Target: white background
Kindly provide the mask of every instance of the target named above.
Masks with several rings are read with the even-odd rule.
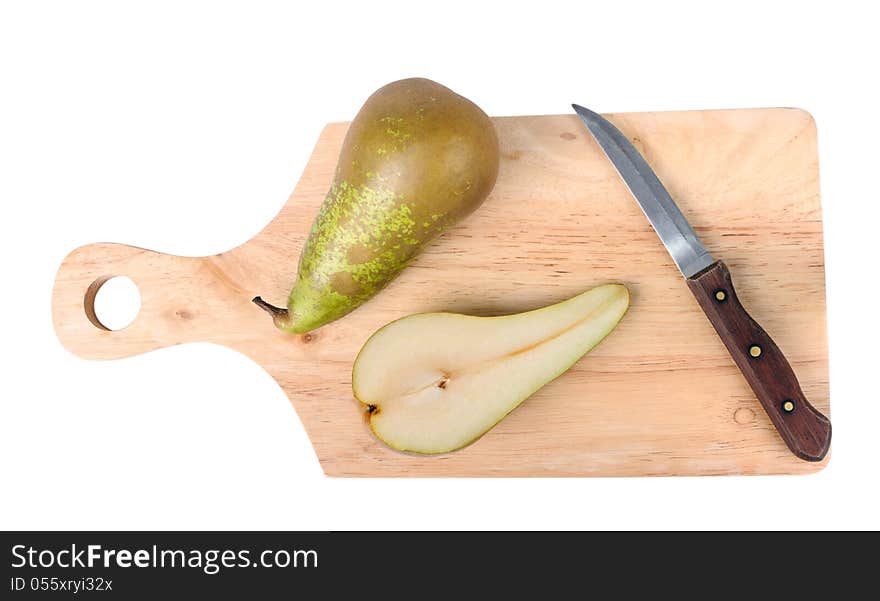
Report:
[[[244,2],[4,2],[0,11],[0,204],[2,291],[0,298],[0,528],[372,529],[619,528],[877,528],[880,524],[876,443],[880,412],[877,382],[876,232],[878,215],[878,36],[866,2],[579,2],[443,2],[284,3]],[[210,255],[245,242],[275,215],[293,188],[324,123],[351,119],[371,91],[388,81],[415,75],[430,77],[467,96],[492,115],[564,113],[572,100],[605,112],[796,105],[812,112],[818,123],[826,239],[834,445],[831,466],[814,476],[653,479],[483,480],[349,480],[324,477],[300,423],[281,390],[260,367],[232,351],[209,345],[179,346],[116,362],[84,362],[63,351],[50,326],[50,293],[57,266],[71,248],[94,241],[118,241],[175,254]]]

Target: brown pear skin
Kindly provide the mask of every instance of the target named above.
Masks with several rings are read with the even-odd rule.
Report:
[[[392,281],[426,244],[480,206],[494,186],[499,171],[499,148],[497,135],[489,117],[474,103],[430,79],[414,78],[390,83],[372,94],[356,116],[347,132],[332,183],[301,253],[297,276],[285,309],[275,307],[256,297],[253,302],[271,314],[277,328],[294,333],[305,333],[340,318],[367,301]]]

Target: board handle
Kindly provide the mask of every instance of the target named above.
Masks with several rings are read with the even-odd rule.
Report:
[[[821,461],[829,449],[832,428],[829,419],[810,404],[802,391],[796,376],[782,352],[765,330],[749,315],[738,299],[729,271],[723,262],[717,261],[688,280],[689,287],[782,438],[795,455],[807,461]]]
[[[252,311],[249,294],[243,289],[238,291],[234,280],[225,271],[223,256],[205,257],[184,257],[165,254],[121,244],[101,243],[83,246],[70,253],[63,261],[56,276],[52,300],[53,323],[57,335],[64,347],[77,356],[90,359],[116,359],[186,342],[214,342],[219,324],[229,319],[235,311]],[[141,307],[133,322],[120,330],[111,330],[102,324],[95,312],[94,303],[97,292],[104,283],[115,276],[127,276],[137,285],[141,298]]]

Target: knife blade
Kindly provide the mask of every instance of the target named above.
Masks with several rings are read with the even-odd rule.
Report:
[[[811,405],[804,395],[794,371],[774,341],[747,312],[738,299],[729,271],[723,262],[713,259],[654,171],[625,135],[603,116],[573,103],[573,108],[614,167],[646,216],[683,276],[693,294],[789,449],[799,458],[809,461],[821,461],[830,447],[831,421]]]

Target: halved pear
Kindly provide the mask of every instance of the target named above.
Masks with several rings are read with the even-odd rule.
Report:
[[[625,285],[609,284],[595,288],[563,302],[528,312],[500,317],[480,317],[446,313],[429,313],[412,315],[390,323],[373,334],[363,347],[354,364],[352,378],[354,394],[367,408],[371,428],[378,438],[394,449],[425,454],[445,453],[465,446],[480,437],[537,390],[563,373],[607,336],[628,310],[629,295]]]

